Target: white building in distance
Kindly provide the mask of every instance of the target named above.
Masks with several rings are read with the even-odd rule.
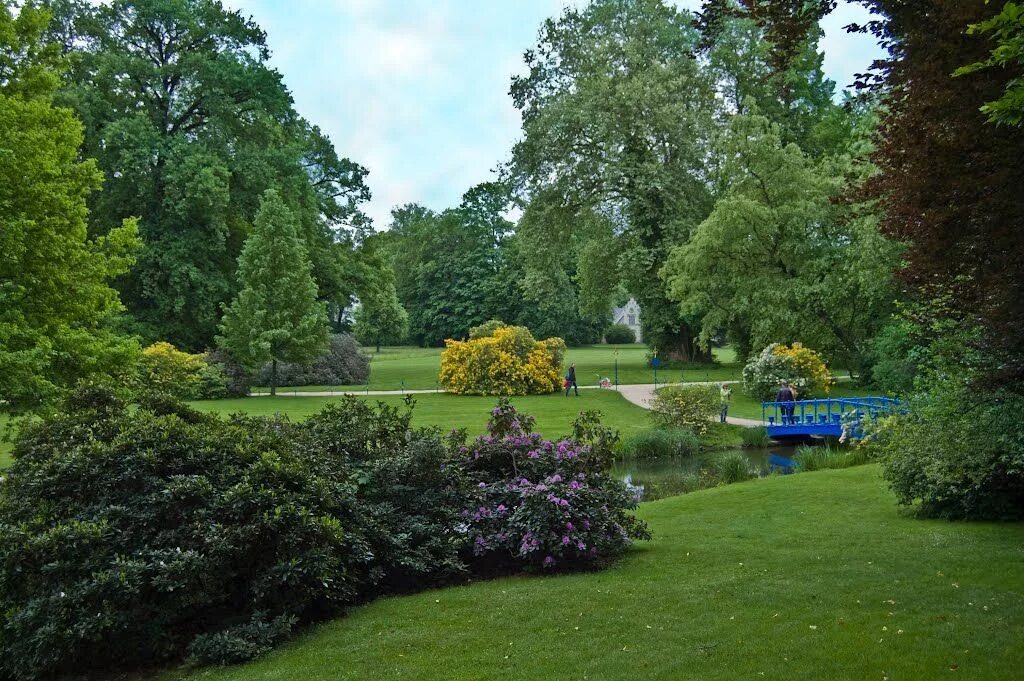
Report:
[[[643,342],[640,321],[640,307],[635,299],[631,298],[621,307],[614,307],[612,313],[612,324],[621,324],[629,327],[633,330],[636,337],[636,342],[640,343]]]

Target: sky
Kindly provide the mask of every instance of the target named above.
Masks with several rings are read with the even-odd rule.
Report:
[[[547,17],[558,16],[570,0],[224,0],[225,5],[252,19],[267,33],[272,65],[282,74],[300,115],[320,127],[331,139],[338,153],[367,167],[372,199],[364,209],[379,230],[388,226],[391,207],[413,201],[439,211],[458,204],[462,194],[474,185],[494,178],[493,170],[506,159],[520,131],[519,117],[508,94],[511,76],[523,71],[522,53],[534,45],[540,25]],[[870,37],[846,34],[841,27],[868,18],[865,9],[842,2],[840,8],[823,22],[824,37],[818,48],[824,51],[825,73],[842,87],[853,82],[853,74],[864,71],[881,52]],[[701,0],[676,0],[680,8],[697,9]]]

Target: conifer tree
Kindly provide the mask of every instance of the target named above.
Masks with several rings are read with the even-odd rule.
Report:
[[[317,288],[311,273],[312,267],[304,244],[299,236],[295,218],[275,190],[267,190],[263,195],[253,231],[246,241],[239,259],[238,275],[240,291],[226,312],[220,327],[219,344],[245,365],[254,367],[269,361],[272,365],[270,393],[276,394],[278,361],[301,363],[311,360],[325,351],[327,343],[327,316],[324,304],[317,301]]]

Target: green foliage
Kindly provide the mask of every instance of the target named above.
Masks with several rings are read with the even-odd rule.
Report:
[[[718,154],[725,160],[722,172],[728,187],[709,216],[694,231],[689,241],[673,250],[662,272],[672,297],[680,303],[684,312],[701,320],[701,341],[706,344],[723,328],[757,348],[781,338],[803,340],[854,370],[864,371],[868,366],[868,343],[890,313],[893,296],[892,274],[898,264],[901,247],[880,235],[873,211],[838,204],[831,199],[855,182],[864,171],[844,157],[814,160],[794,144],[783,144],[780,128],[758,114],[734,116],[718,143]]]
[[[987,59],[970,64],[957,70],[953,75],[960,76],[975,73],[981,70],[996,67],[1018,74],[1008,79],[1001,97],[986,103],[981,107],[981,111],[987,114],[990,122],[1015,126],[1024,125],[1024,79],[1019,75],[1024,63],[1024,5],[1013,0],[1007,0],[998,14],[982,22],[970,26],[968,33],[972,35],[985,34],[996,43]]]
[[[56,15],[51,36],[68,55],[71,66],[59,97],[87,123],[83,155],[96,159],[107,180],[91,204],[90,233],[105,234],[128,216],[137,216],[143,245],[134,268],[118,282],[132,328],[149,340],[166,340],[192,352],[212,346],[222,306],[236,294],[235,264],[266,188],[277,188],[296,217],[298,233],[306,245],[321,298],[344,308],[352,291],[351,272],[345,272],[345,258],[352,250],[350,234],[366,226],[356,206],[370,197],[364,182],[366,169],[337,155],[326,136],[296,114],[280,75],[269,67],[265,33],[249,19],[213,0],[119,0],[111,3],[49,2]]]
[[[914,381],[920,372],[922,363],[927,352],[920,344],[920,332],[916,325],[904,319],[895,319],[880,331],[872,342],[872,351],[874,358],[871,375],[872,383],[884,393],[890,395],[908,395],[913,388]]]
[[[605,332],[605,341],[609,344],[631,344],[636,342],[636,336],[632,328],[623,324],[616,324],[609,327]]]
[[[658,391],[650,404],[655,419],[665,427],[686,429],[700,436],[707,432],[711,421],[720,411],[720,402],[717,388],[713,386],[691,385],[665,387]]]
[[[713,80],[693,57],[699,39],[689,14],[656,0],[627,3],[600,0],[581,9],[569,8],[542,27],[537,46],[524,54],[529,74],[514,78],[511,93],[523,119],[523,138],[514,148],[510,175],[529,203],[517,230],[527,244],[529,282],[555,289],[566,275],[566,260],[580,273],[582,306],[593,314],[608,306],[622,286],[636,297],[643,310],[644,340],[660,348],[666,358],[694,360],[693,325],[664,296],[664,284],[656,275],[671,245],[685,239],[710,208],[711,196],[707,179],[707,134],[712,130],[715,105]]]
[[[727,485],[745,481],[756,477],[756,473],[752,469],[748,458],[740,453],[731,453],[716,459],[712,468],[715,477],[719,484]]]
[[[361,264],[360,281],[357,290],[360,305],[355,315],[353,333],[361,343],[375,345],[378,352],[383,343],[392,344],[403,340],[408,333],[409,316],[398,299],[395,274],[389,262],[373,247],[365,243],[360,252]]]
[[[507,325],[503,322],[496,319],[491,319],[477,326],[471,327],[469,330],[469,339],[473,340],[494,335],[494,332]]]
[[[135,221],[117,222],[106,236],[88,239],[86,199],[98,188],[102,177],[93,160],[81,160],[82,127],[70,110],[52,105],[59,59],[54,49],[41,42],[48,15],[31,3],[13,16],[11,3],[0,5],[0,243],[0,397],[6,409],[35,409],[57,400],[79,380],[105,375],[126,378],[133,372],[139,349],[137,343],[112,331],[112,321],[122,308],[117,295],[107,282],[129,270],[139,243]]]
[[[793,458],[795,470],[799,472],[806,472],[831,469],[839,469],[866,464],[870,462],[869,451],[863,447],[845,448],[834,448],[830,446],[809,446],[805,445],[798,448]]]
[[[762,427],[754,427],[752,428],[744,428],[741,432],[741,440],[743,448],[766,448],[771,446],[773,441],[768,436],[766,428]]]
[[[249,395],[252,379],[251,372],[244,367],[231,357],[226,351],[219,349],[205,353],[204,358],[208,366],[216,370],[214,374],[219,373],[225,378],[225,397],[244,397]]]
[[[151,665],[181,656],[187,650],[202,662],[238,662],[269,649],[298,623],[339,611],[342,606],[383,592],[443,581],[465,569],[460,557],[466,537],[452,532],[467,495],[443,441],[431,433],[409,430],[409,413],[352,400],[338,402],[305,423],[237,417],[226,422],[161,398],[130,409],[104,389],[93,387],[75,395],[64,413],[25,427],[0,492],[0,600],[5,616],[0,632],[6,654],[0,660],[0,678],[30,678]]]
[[[226,309],[218,343],[244,364],[254,367],[269,361],[275,369],[278,362],[308,362],[322,353],[327,345],[327,318],[323,303],[317,302],[317,291],[304,245],[297,234],[294,218],[274,190],[268,190],[264,195],[253,232],[247,240],[239,261],[239,278],[241,289],[231,306]],[[270,386],[272,395],[276,388],[276,371],[272,370]]]
[[[644,430],[627,437],[622,443],[620,449],[622,456],[629,458],[651,458],[689,456],[697,454],[700,448],[699,438],[692,431],[676,428],[658,428]]]
[[[910,400],[908,414],[884,419],[864,445],[872,455],[882,459],[885,477],[902,505],[915,505],[922,516],[955,519],[1019,519],[1024,516],[1024,435],[1019,423],[1024,404],[1022,396],[1002,392],[982,394],[964,376],[953,376],[934,382],[928,391]]]
[[[304,364],[284,362],[277,365],[277,386],[328,386],[365,384],[370,375],[370,359],[351,336],[344,334],[332,334],[329,338],[327,350],[324,354]],[[257,375],[258,385],[270,385],[273,375],[273,368],[271,364],[264,364]]]

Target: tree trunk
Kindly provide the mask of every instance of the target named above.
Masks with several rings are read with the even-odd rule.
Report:
[[[277,372],[277,360],[272,358],[272,370],[271,375],[270,396],[276,396]]]

